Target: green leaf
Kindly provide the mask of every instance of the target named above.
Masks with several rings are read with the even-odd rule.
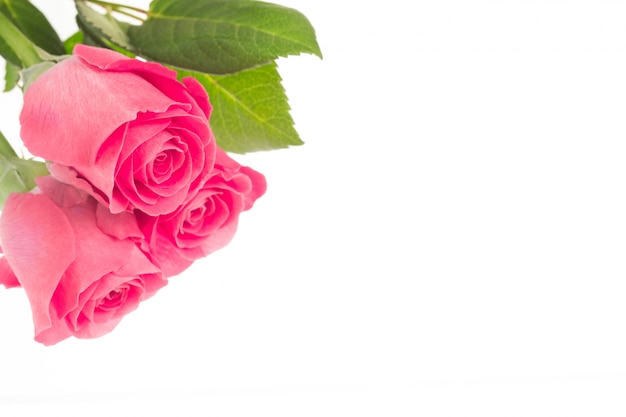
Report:
[[[52,55],[59,55],[64,53],[63,44],[58,35],[44,15],[34,6],[27,0],[0,0],[0,11],[10,18],[17,28],[36,45]]]
[[[210,124],[219,146],[226,151],[238,153],[285,148],[292,145],[301,145],[302,142],[293,126],[293,120],[289,113],[290,109],[275,62],[266,65],[231,75],[219,76],[182,71],[178,71],[180,77],[193,76],[204,86],[208,93],[213,109],[210,120]]]
[[[83,44],[91,46],[104,47],[110,47],[109,43],[102,41],[98,41],[91,37],[87,28],[81,22],[80,18],[77,17],[77,24],[81,30],[78,31],[72,35],[64,41],[64,45],[66,54],[71,55],[73,52],[74,47],[78,44]]]
[[[84,42],[84,36],[82,31],[78,31],[64,41],[64,45],[65,53],[68,54],[72,54],[74,47],[78,44],[80,44]]]
[[[17,157],[16,153],[8,141],[2,133],[1,131],[0,134],[0,155],[3,155],[7,157]]]
[[[19,158],[9,143],[0,131],[0,210],[4,204],[8,195],[14,192],[26,192],[32,190],[36,185],[34,179],[41,176],[48,175],[48,171],[44,163],[32,160],[26,160]]]
[[[4,92],[8,92],[12,90],[16,86],[19,79],[19,68],[10,62],[6,60],[5,71],[5,85]]]
[[[42,61],[36,47],[12,22],[6,15],[0,12],[0,54],[8,61],[21,68],[28,67]]]
[[[32,160],[26,160],[16,157],[8,157],[0,154],[0,209],[10,194],[14,192],[27,192],[35,188],[36,184],[34,180],[39,177],[44,176],[49,174],[47,169],[45,163]]]
[[[133,48],[129,41],[126,33],[130,24],[118,21],[109,14],[104,15],[87,6],[83,1],[76,0],[75,3],[78,14],[77,19],[80,28],[94,40],[103,45],[109,46],[109,43],[126,50],[132,51]]]
[[[142,25],[129,27],[128,36],[138,54],[153,60],[189,70],[213,74],[228,74],[266,64],[281,56],[296,55],[302,53],[310,53],[322,57],[313,28],[305,16],[293,9],[269,3],[251,0],[154,0],[151,4],[147,19]]]

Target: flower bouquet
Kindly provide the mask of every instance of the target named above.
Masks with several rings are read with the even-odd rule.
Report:
[[[278,57],[306,53],[322,56],[311,23],[298,11],[270,3],[248,0],[153,0],[148,10],[99,0],[75,0],[77,32],[67,40],[61,40],[44,15],[27,0],[1,0],[0,5],[0,54],[5,60],[5,92],[18,87],[25,93],[20,118],[22,144],[34,158],[21,158],[0,132],[0,248],[0,285],[24,290],[31,306],[36,341],[51,346],[69,337],[94,338],[110,333],[124,317],[196,261],[227,245],[235,234],[240,214],[250,209],[267,188],[263,174],[240,164],[228,154],[283,148],[302,143],[294,128],[276,64]]]

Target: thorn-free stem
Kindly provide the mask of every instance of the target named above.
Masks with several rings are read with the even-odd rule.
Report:
[[[137,17],[124,11],[124,9],[129,10],[143,14],[147,16],[149,11],[143,9],[132,6],[124,5],[122,4],[99,0],[79,0],[86,2],[96,4],[105,7],[128,16],[137,18]]]

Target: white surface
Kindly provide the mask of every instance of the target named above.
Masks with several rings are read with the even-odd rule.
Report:
[[[626,414],[626,129],[626,4],[618,1],[462,1],[360,2],[285,0],[277,2],[301,10],[315,25],[325,58],[292,57],[279,63],[298,128],[306,146],[237,158],[266,174],[270,190],[243,219],[232,245],[195,265],[121,323],[112,334],[92,341],[69,340],[49,349],[32,342],[32,325],[26,298],[18,291],[0,291],[0,415],[103,416],[107,415],[256,416],[619,416]],[[71,1],[37,1],[63,35],[72,34]],[[1,131],[17,136],[20,98],[18,93],[0,95]]]

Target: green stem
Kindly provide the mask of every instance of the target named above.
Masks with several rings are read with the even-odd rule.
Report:
[[[17,157],[17,154],[8,141],[0,131],[0,155],[6,156],[9,157]]]
[[[146,20],[144,19],[139,17],[129,12],[123,10],[117,9],[112,11],[138,20],[142,22]]]
[[[121,10],[125,9],[134,11],[143,14],[148,15],[148,11],[143,9],[131,6],[99,0],[84,0],[84,1],[96,4],[104,7],[108,7],[120,13],[122,13],[132,17],[137,17],[129,14],[127,12],[125,13]]]

